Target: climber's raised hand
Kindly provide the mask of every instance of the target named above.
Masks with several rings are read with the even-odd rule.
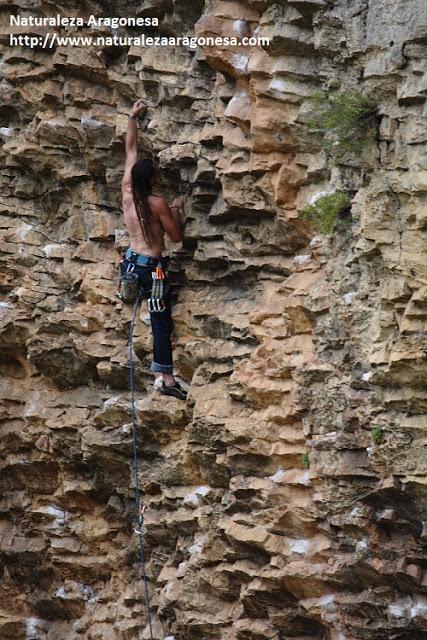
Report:
[[[138,99],[133,105],[131,111],[131,115],[136,116],[137,116],[146,111],[147,107],[143,99]]]

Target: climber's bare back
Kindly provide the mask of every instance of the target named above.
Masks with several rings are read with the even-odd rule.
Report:
[[[152,243],[148,245],[144,238],[138,216],[135,207],[132,194],[128,192],[124,188],[123,193],[122,201],[124,221],[128,231],[130,242],[129,246],[133,251],[137,253],[151,256],[156,258],[161,256],[164,248],[164,238],[165,230],[161,223],[161,216],[162,212],[168,205],[164,198],[151,195],[147,198],[150,209],[150,228],[152,239]]]
[[[144,238],[144,235],[134,202],[132,184],[132,170],[137,164],[138,155],[137,148],[137,141],[138,133],[136,119],[147,110],[143,99],[138,99],[134,104],[129,117],[126,138],[126,156],[124,173],[122,181],[122,204],[125,223],[130,237],[130,247],[135,253],[147,255],[156,258],[161,257],[164,247],[164,238],[165,232],[172,242],[180,242],[183,238],[183,226],[180,216],[180,212],[184,203],[183,197],[179,196],[175,198],[170,206],[164,197],[149,195],[147,199],[150,211],[149,223],[149,232],[145,235],[150,237],[150,241]],[[155,177],[153,162],[148,161],[151,167],[149,183],[145,184],[145,193],[151,191],[151,186]],[[141,187],[137,182],[135,186]]]

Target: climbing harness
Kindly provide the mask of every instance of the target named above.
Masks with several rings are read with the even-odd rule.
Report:
[[[167,264],[168,258],[158,259],[147,256],[141,254],[137,254],[128,248],[125,254],[119,261],[118,265],[119,279],[117,291],[117,295],[124,303],[133,304],[139,296],[139,276],[135,271],[135,265],[143,266],[154,267],[152,271],[152,284],[150,292],[144,292],[144,297],[147,298],[148,311],[151,313],[156,312],[158,313],[166,310],[165,297],[169,289],[169,285],[166,281],[165,269],[163,265]],[[124,274],[122,264],[127,259],[129,263]]]
[[[140,297],[138,294],[135,301],[128,342],[129,348],[129,380],[131,392],[132,441],[133,447],[133,468],[135,488],[135,506],[138,519],[138,523],[136,528],[134,528],[134,533],[139,536],[139,548],[141,575],[144,585],[145,600],[150,634],[150,640],[153,640],[152,619],[151,609],[145,565],[145,539],[144,514],[147,506],[141,501],[141,493],[139,484],[140,466],[138,453],[137,432],[137,426],[135,402],[135,376],[133,354],[133,339],[134,329],[137,312],[140,306]]]

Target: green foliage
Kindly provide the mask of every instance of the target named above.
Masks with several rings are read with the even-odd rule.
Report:
[[[335,164],[342,162],[347,155],[355,156],[361,153],[364,146],[375,139],[375,120],[376,108],[373,102],[355,90],[337,93],[328,91],[317,91],[311,98],[311,111],[307,120],[308,126],[312,129],[321,130],[324,134],[322,144],[327,153],[332,157]]]
[[[327,194],[318,198],[313,204],[307,204],[300,213],[300,217],[310,222],[314,229],[322,233],[327,234],[331,233],[335,222],[337,221],[338,230],[341,230],[344,225],[351,221],[351,217],[345,218],[341,215],[350,209],[350,200],[348,195],[344,192],[336,192],[331,194]]]
[[[309,457],[307,452],[305,452],[301,454],[301,463],[305,468],[309,468],[310,463],[309,462]]]
[[[377,426],[376,426],[372,428],[371,435],[373,442],[378,445],[382,442],[383,436],[383,434],[382,429]]]

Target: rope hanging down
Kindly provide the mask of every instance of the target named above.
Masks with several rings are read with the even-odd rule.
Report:
[[[141,500],[141,493],[139,483],[139,459],[137,445],[137,427],[135,403],[135,382],[133,352],[133,336],[136,317],[141,300],[138,294],[134,307],[129,336],[129,380],[131,392],[132,439],[133,443],[133,468],[135,487],[135,504],[138,521],[138,527],[134,531],[139,537],[141,575],[143,579],[144,585],[145,600],[150,633],[150,640],[153,640],[152,621],[151,607],[148,590],[148,584],[145,567],[144,528],[144,516],[145,506]]]

